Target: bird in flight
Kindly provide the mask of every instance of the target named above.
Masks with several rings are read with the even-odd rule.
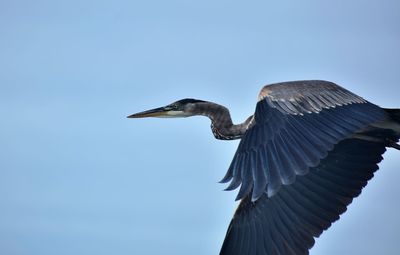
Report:
[[[240,124],[233,124],[228,108],[215,103],[194,99],[182,99],[166,106],[130,115],[128,118],[161,117],[187,117],[201,115],[211,119],[211,129],[215,138],[223,140],[241,139],[237,150],[222,182],[229,183],[226,190],[239,189],[236,199],[241,201],[229,226],[219,255],[297,255],[308,254],[316,238],[344,213],[347,207],[373,176],[386,148],[400,149],[398,142],[400,137],[400,109],[392,109],[382,108],[331,82],[316,80],[277,83],[264,86],[259,95],[255,113]]]

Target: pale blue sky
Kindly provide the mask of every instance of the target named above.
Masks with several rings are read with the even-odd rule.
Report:
[[[400,2],[395,0],[335,1],[308,0],[304,1],[186,1],[182,0],[160,1],[34,1],[2,0],[0,4],[0,117],[0,254],[18,255],[87,254],[194,254],[217,254],[236,205],[234,201],[237,192],[221,192],[225,186],[217,183],[224,175],[239,142],[216,141],[209,130],[209,120],[200,117],[173,120],[157,119],[134,120],[125,118],[128,114],[164,105],[180,98],[191,97],[218,102],[230,108],[235,121],[240,122],[253,113],[258,92],[264,84],[297,79],[324,79],[333,81],[382,106],[399,107],[400,81]],[[376,176],[340,220],[317,240],[312,255],[362,254],[399,254],[399,204],[400,152],[389,150]]]

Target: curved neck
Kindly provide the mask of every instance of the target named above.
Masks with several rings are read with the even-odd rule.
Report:
[[[225,107],[221,105],[215,103],[209,102],[206,102],[197,104],[194,110],[194,114],[199,115],[208,116],[211,120],[211,128],[214,135],[216,139],[227,140],[240,139],[246,131],[251,123],[253,116],[250,116],[247,120],[240,124],[235,125],[232,121],[229,110]]]

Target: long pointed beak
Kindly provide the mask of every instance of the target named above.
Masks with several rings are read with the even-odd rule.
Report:
[[[127,116],[127,118],[138,118],[155,117],[161,117],[168,116],[168,110],[164,107],[161,107],[157,108],[141,112],[137,113]]]

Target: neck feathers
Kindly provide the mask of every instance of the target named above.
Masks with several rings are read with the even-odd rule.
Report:
[[[227,140],[240,139],[246,131],[251,124],[253,116],[249,117],[246,121],[240,124],[235,125],[232,121],[229,110],[224,106],[209,102],[205,102],[200,104],[196,107],[196,114],[206,116],[210,118],[212,123],[211,124],[211,129],[216,139]]]

